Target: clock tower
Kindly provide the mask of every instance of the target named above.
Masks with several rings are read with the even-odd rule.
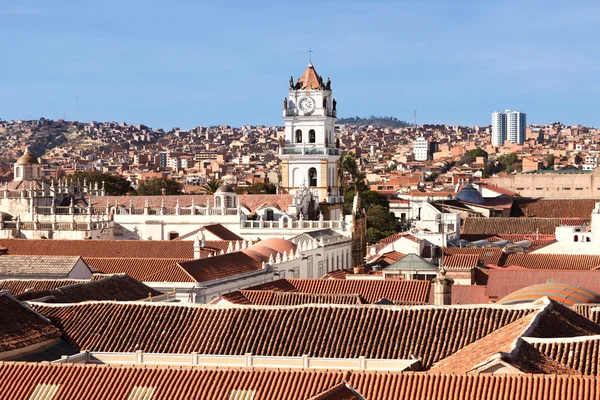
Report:
[[[304,188],[308,188],[317,202],[333,204],[342,203],[344,199],[340,196],[338,182],[338,162],[340,153],[334,133],[334,124],[336,120],[336,102],[333,96],[329,77],[325,83],[310,62],[301,77],[295,83],[293,77],[290,78],[288,96],[284,101],[283,118],[285,122],[285,134],[283,139],[280,143],[279,156],[282,162],[282,188],[292,195]]]

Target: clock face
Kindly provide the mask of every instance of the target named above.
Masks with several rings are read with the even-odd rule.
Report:
[[[299,100],[299,108],[300,110],[305,112],[309,112],[313,111],[314,107],[314,102],[312,98],[308,97],[304,97]]]

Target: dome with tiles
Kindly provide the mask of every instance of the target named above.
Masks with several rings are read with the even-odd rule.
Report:
[[[460,190],[456,195],[456,199],[465,202],[475,204],[484,204],[485,200],[481,194],[476,188],[471,185],[467,185]]]
[[[543,297],[547,297],[551,299],[559,302],[567,306],[571,306],[575,304],[600,303],[600,294],[583,287],[575,285],[563,283],[543,283],[529,286],[518,290],[508,295],[499,301],[498,304],[509,305],[531,303]]]

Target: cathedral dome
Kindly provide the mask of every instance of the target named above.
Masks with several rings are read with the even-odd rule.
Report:
[[[465,202],[475,204],[484,204],[485,202],[482,195],[476,188],[471,185],[467,185],[460,190],[456,195],[456,199]]]
[[[16,162],[17,165],[30,165],[39,164],[39,163],[38,159],[31,154],[31,151],[29,146],[28,145],[25,151],[25,152]]]
[[[220,193],[235,193],[234,189],[227,183],[225,183],[219,187],[215,192],[215,194]]]

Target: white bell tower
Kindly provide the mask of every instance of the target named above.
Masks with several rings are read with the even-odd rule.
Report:
[[[337,171],[340,154],[334,134],[334,124],[336,120],[336,103],[331,90],[331,84],[329,77],[325,83],[310,62],[301,77],[294,83],[293,77],[290,78],[288,96],[284,101],[283,118],[285,122],[285,133],[284,140],[280,142],[279,157],[282,161],[282,188],[292,195],[302,187],[307,186],[320,203],[340,203],[344,201],[339,195]]]

